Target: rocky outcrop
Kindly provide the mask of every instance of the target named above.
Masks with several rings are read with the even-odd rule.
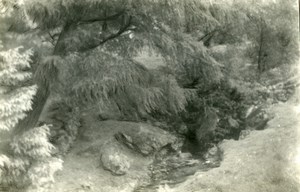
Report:
[[[118,132],[112,136],[111,136],[109,140],[101,146],[100,153],[100,158],[101,164],[103,168],[110,171],[115,175],[122,175],[126,174],[130,167],[133,160],[131,154],[135,154],[138,153],[144,156],[151,156],[150,158],[155,159],[154,155],[161,154],[159,152],[166,150],[171,150],[175,151],[180,145],[180,143],[176,137],[159,128],[147,124],[139,123],[130,123],[131,126],[125,126],[122,130],[118,130]],[[124,126],[129,124],[124,122]]]
[[[150,171],[151,169],[151,174],[152,182],[156,184],[161,183],[167,182],[170,183],[174,183],[179,182],[183,180],[188,176],[194,174],[201,165],[201,161],[194,159],[190,153],[179,153],[175,155],[171,155],[165,158],[161,159],[156,159],[149,167]]]
[[[115,137],[119,142],[123,144],[129,148],[146,156],[150,155],[158,151],[164,147],[168,145],[169,145],[175,150],[179,148],[181,144],[175,136],[159,128],[149,125],[140,123],[138,126],[134,126],[127,129],[122,130],[116,134],[115,133]]]
[[[83,127],[87,127],[79,134],[79,141],[82,142],[82,148],[76,153],[79,155],[88,157],[93,155],[97,155],[99,159],[101,167],[109,171],[114,175],[119,175],[117,176],[134,173],[134,171],[139,171],[133,174],[139,175],[139,172],[144,173],[150,163],[159,156],[163,156],[170,151],[176,151],[183,143],[175,136],[157,127],[144,123],[139,123],[109,120],[109,121],[99,121],[97,118],[87,117],[83,123]],[[99,123],[98,126],[94,124],[96,118]],[[88,125],[93,125],[89,127]]]

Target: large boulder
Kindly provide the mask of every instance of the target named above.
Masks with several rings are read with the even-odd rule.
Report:
[[[159,128],[147,124],[143,124],[141,123],[139,124],[131,127],[120,131],[116,134],[115,133],[115,138],[121,143],[128,147],[129,148],[142,154],[143,155],[147,156],[152,154],[160,150],[164,147],[168,145],[175,150],[177,150],[181,145],[177,137]]]
[[[101,148],[100,156],[100,160],[104,169],[111,171],[113,175],[122,175],[126,174],[126,173],[130,167],[131,161],[130,163],[130,159],[124,152],[124,150],[122,146],[112,140],[103,145]]]
[[[174,151],[181,145],[177,137],[168,132],[154,126],[148,124],[131,122],[107,120],[109,121],[96,121],[98,124],[93,123],[97,117],[94,118],[90,117],[83,122],[84,127],[88,127],[80,134],[79,140],[84,143],[81,148],[77,153],[80,155],[86,156],[97,155],[100,159],[100,163],[103,168],[109,171],[114,175],[123,175],[139,170],[139,172],[147,168],[147,166],[158,154],[163,156],[163,150]]]

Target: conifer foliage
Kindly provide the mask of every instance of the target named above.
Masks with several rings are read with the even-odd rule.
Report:
[[[20,86],[24,81],[28,81],[31,77],[31,73],[27,70],[30,66],[29,61],[32,54],[31,49],[23,53],[20,53],[20,46],[19,48],[13,49],[6,51],[1,51],[0,54],[1,61],[0,65],[1,69],[0,74],[0,95],[1,93],[0,102],[0,131],[8,130],[14,127],[19,120],[25,117],[25,112],[31,109],[32,102],[31,99],[35,93],[37,88],[35,85],[27,86]]]
[[[25,112],[31,109],[33,95],[35,94],[37,86],[27,84],[31,77],[31,73],[29,72],[30,64],[30,58],[32,54],[32,50],[22,51],[21,47],[0,52],[1,61],[0,62],[0,87],[1,91],[0,96],[0,129],[1,147],[6,146],[8,148],[1,150],[0,159],[0,187],[19,188],[23,190],[40,191],[53,181],[53,175],[55,171],[61,168],[61,160],[51,157],[51,151],[53,150],[54,146],[48,142],[49,128],[45,125],[41,127],[37,127],[25,132],[21,135],[14,135],[12,141],[9,140],[10,138],[9,134],[13,129],[17,122],[26,116]]]
[[[20,32],[20,27],[15,26],[23,26],[24,31],[37,31],[44,40],[53,43],[52,55],[45,56],[45,62],[40,62],[35,73],[36,81],[39,85],[32,112],[29,113],[27,120],[20,123],[24,126],[34,127],[38,120],[38,116],[51,92],[60,91],[65,92],[70,96],[76,96],[77,101],[97,102],[102,110],[106,107],[116,106],[123,113],[131,113],[131,111],[138,111],[139,115],[157,111],[164,114],[177,113],[184,109],[188,95],[192,91],[184,89],[185,84],[189,84],[195,81],[207,84],[218,82],[221,76],[220,65],[206,52],[202,42],[196,43],[197,36],[189,32],[201,28],[201,24],[206,23],[211,28],[219,23],[214,18],[207,15],[208,2],[192,0],[178,1],[159,1],[151,0],[141,1],[137,0],[133,1],[124,0],[120,1],[93,0],[89,1],[58,0],[53,1],[26,0],[16,4],[18,8],[14,13],[24,20],[17,19],[10,29],[16,32]],[[162,56],[169,70],[168,74],[151,72],[134,59],[143,47],[147,47],[155,54]],[[186,29],[188,24],[190,29]]]

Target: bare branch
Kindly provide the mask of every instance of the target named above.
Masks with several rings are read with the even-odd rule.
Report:
[[[199,42],[203,40],[207,37],[213,36],[219,29],[215,29],[211,31],[206,34],[205,34],[197,40],[199,41]]]
[[[132,16],[130,16],[127,22],[121,27],[117,33],[112,34],[98,43],[98,44],[92,46],[85,50],[83,51],[85,51],[96,48],[101,45],[112,39],[113,39],[121,35],[128,30],[131,24]]]
[[[55,41],[55,38],[59,36],[60,34],[61,33],[57,33],[51,34],[51,32],[48,32],[48,34],[53,41]]]
[[[79,21],[78,25],[82,24],[86,24],[100,21],[104,21],[113,20],[117,19],[117,18],[125,13],[124,9],[123,11],[120,11],[120,12],[113,15],[107,16],[108,17],[98,18],[88,19]]]
[[[61,31],[58,36],[58,38],[55,45],[53,53],[53,55],[63,55],[65,52],[65,46],[63,41],[67,35],[70,29],[74,27],[74,24],[72,23],[66,23]]]

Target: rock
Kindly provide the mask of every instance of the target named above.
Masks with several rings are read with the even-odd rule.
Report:
[[[181,124],[178,129],[177,132],[182,135],[186,135],[188,133],[188,129],[186,125],[185,124]]]
[[[265,129],[269,120],[268,118],[266,119],[261,120],[261,122],[260,122],[256,125],[255,130],[261,130]]]
[[[192,155],[189,153],[177,153],[179,154],[174,154],[167,157],[163,159],[156,159],[149,167],[151,174],[152,181],[157,182],[164,182],[164,179],[165,180],[172,183],[176,183],[185,180],[187,176],[194,174],[197,170],[197,168],[200,164],[200,160],[193,159]]]
[[[247,129],[246,130],[242,130],[240,133],[239,138],[239,140],[242,140],[246,138],[251,132],[251,130]]]
[[[189,159],[187,158],[192,159],[193,158],[192,154],[187,152],[181,152],[177,155],[181,158],[184,159]]]
[[[123,151],[122,146],[117,143],[118,142],[109,141],[101,147],[100,158],[100,160],[104,169],[111,171],[113,175],[122,175],[126,174],[126,173],[130,167],[130,160],[127,156]]]
[[[149,125],[145,124],[141,124],[138,126],[134,126],[129,129],[126,129],[122,130],[116,134],[115,133],[115,138],[121,143],[128,147],[129,148],[138,152],[146,156],[158,151],[165,146],[170,145],[174,148],[174,150],[178,149],[181,145],[180,144],[175,136],[159,128]]]
[[[68,153],[71,147],[72,139],[67,133],[63,134],[62,132],[58,137],[54,143],[55,146],[58,150],[58,154],[62,155]]]
[[[93,186],[92,188],[93,184],[94,183],[87,181],[86,181],[82,183],[81,186],[82,189],[91,190],[92,190]]]
[[[230,116],[229,115],[228,121],[229,125],[231,126],[229,127],[238,128],[239,126],[239,125],[238,121],[234,119]]]
[[[210,164],[214,166],[219,166],[220,163],[222,159],[223,153],[221,149],[217,146],[216,145],[211,148],[205,153],[204,157],[206,161],[205,162],[206,164]]]
[[[219,119],[217,113],[214,111],[209,111],[205,112],[207,113],[205,117],[203,119],[199,128],[197,128],[196,133],[196,138],[199,145],[200,143],[203,147],[204,146],[208,143],[211,138],[210,138],[213,133],[217,128],[217,123],[218,125]]]

